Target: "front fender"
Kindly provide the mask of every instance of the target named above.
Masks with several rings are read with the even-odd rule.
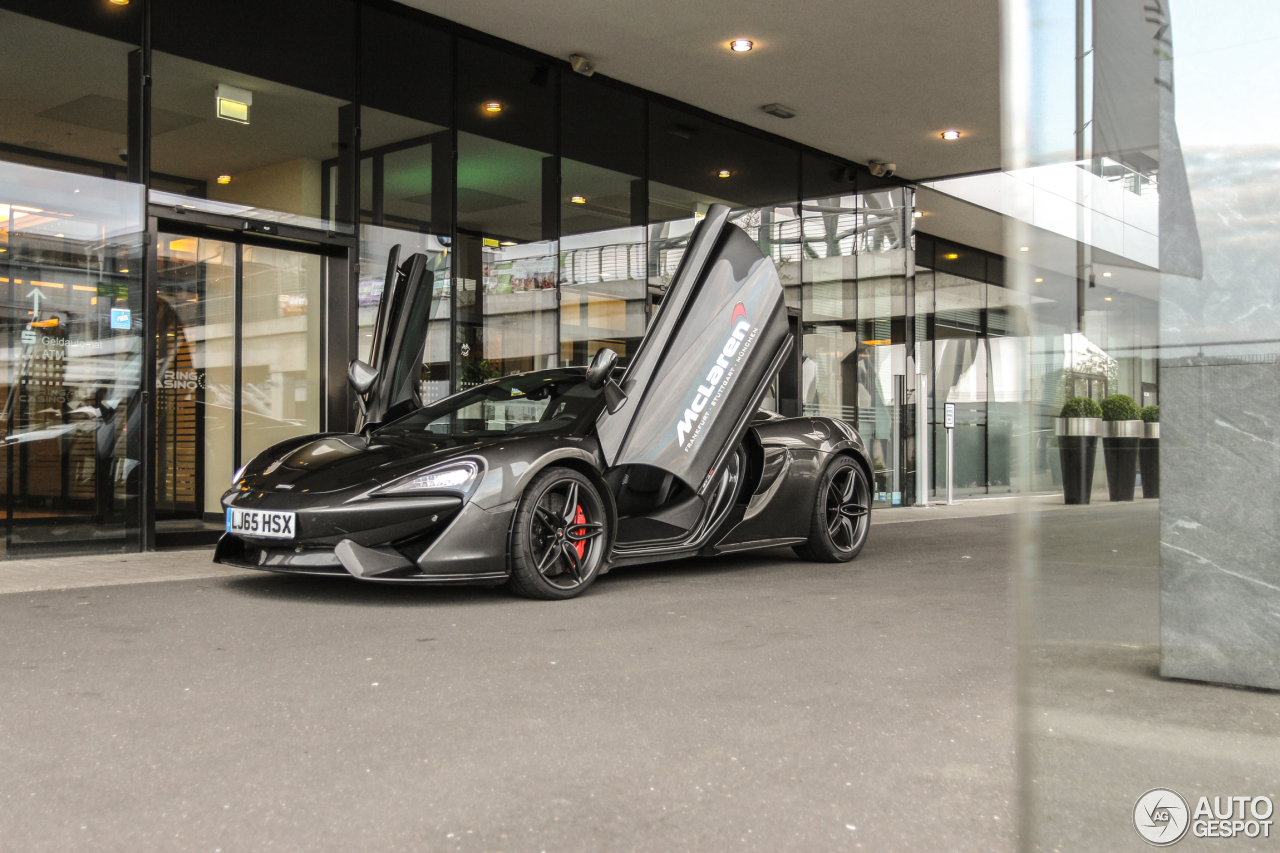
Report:
[[[586,438],[548,437],[512,443],[510,447],[491,448],[484,454],[487,462],[486,473],[470,501],[483,509],[490,510],[517,500],[534,477],[549,465],[571,462],[574,467],[585,467],[599,476],[603,468],[595,442]]]

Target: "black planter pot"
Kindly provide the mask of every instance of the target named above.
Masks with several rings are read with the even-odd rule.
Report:
[[[1104,423],[1104,434],[1102,439],[1104,463],[1107,474],[1109,497],[1112,502],[1130,501],[1134,499],[1138,466],[1138,451],[1143,431],[1142,421],[1115,421]]]
[[[1095,467],[1098,436],[1075,436],[1059,435],[1058,440],[1065,504],[1089,504],[1091,500],[1094,467]]]
[[[1065,504],[1090,504],[1093,476],[1096,459],[1097,442],[1101,424],[1100,418],[1058,418],[1055,423],[1055,434],[1058,444],[1061,466],[1064,500]]]
[[[1145,436],[1139,440],[1139,462],[1142,480],[1143,498],[1159,498],[1159,424],[1145,424]]]

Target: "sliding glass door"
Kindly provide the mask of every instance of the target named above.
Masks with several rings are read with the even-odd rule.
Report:
[[[293,436],[321,430],[322,257],[318,254],[198,236],[160,233],[157,254],[156,356],[157,360],[154,501],[158,533],[221,528],[220,498],[238,465],[273,444]]]

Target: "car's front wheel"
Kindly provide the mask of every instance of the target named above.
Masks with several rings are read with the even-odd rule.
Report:
[[[849,456],[837,456],[822,473],[812,513],[809,541],[792,549],[804,559],[825,562],[846,562],[857,556],[865,544],[869,530],[871,500],[867,477],[861,466]]]
[[[597,577],[606,557],[610,539],[604,505],[598,491],[584,475],[570,469],[551,467],[538,474],[526,489],[519,503],[511,531],[509,585],[513,591],[526,597],[551,600],[572,598],[585,590]]]

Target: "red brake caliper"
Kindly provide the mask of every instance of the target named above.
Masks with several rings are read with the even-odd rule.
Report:
[[[586,522],[586,517],[580,505],[577,505],[574,521],[574,525],[584,525]],[[577,552],[579,559],[583,559],[585,552],[585,541],[579,541],[574,546]]]

